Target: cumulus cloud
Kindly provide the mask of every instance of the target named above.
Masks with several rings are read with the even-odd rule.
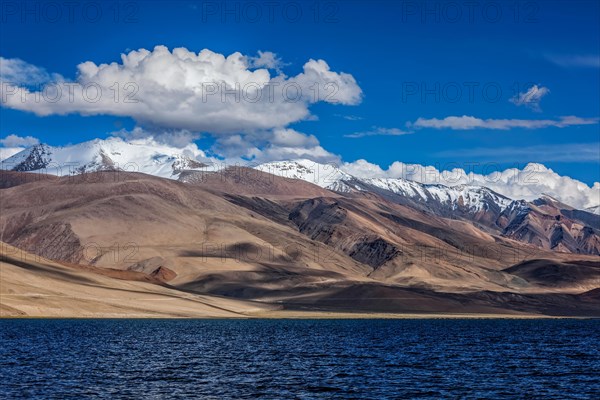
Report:
[[[507,130],[516,128],[533,129],[538,129],[552,127],[563,128],[571,126],[597,124],[600,118],[584,118],[573,116],[565,116],[561,117],[557,120],[545,119],[534,120],[516,119],[482,119],[471,116],[464,115],[462,116],[450,116],[442,119],[434,118],[429,119],[423,118],[418,118],[414,123],[408,123],[408,126],[416,128],[450,129],[455,130],[488,129],[497,130]]]
[[[12,134],[0,139],[0,145],[7,147],[29,147],[34,145],[39,144],[39,139],[31,136],[22,137]]]
[[[268,68],[279,65],[277,59],[272,53],[264,52],[251,61],[239,52],[226,56],[206,49],[196,53],[183,48],[176,48],[171,51],[166,46],[157,46],[151,51],[142,49],[121,55],[121,61],[103,65],[88,61],[77,65],[77,79],[72,82],[59,81],[40,91],[31,91],[25,87],[5,85],[4,77],[1,92],[3,107],[32,112],[40,116],[69,114],[126,116],[132,118],[145,128],[181,131],[235,134],[248,131],[282,128],[294,122],[310,118],[309,105],[318,102],[348,105],[359,104],[363,93],[351,74],[333,72],[324,60],[310,60],[304,64],[302,72],[296,76],[272,75]],[[8,65],[16,65],[13,59]],[[30,67],[21,65],[22,70]]]
[[[486,164],[486,174],[473,173],[474,165],[466,169],[459,167],[441,170],[433,166],[425,166],[417,164],[407,164],[400,162],[393,162],[386,170],[365,160],[358,160],[350,163],[344,163],[340,167],[343,171],[360,178],[402,178],[428,184],[442,184],[448,186],[467,185],[485,186],[512,199],[521,199],[532,200],[537,198],[542,194],[548,194],[571,206],[582,209],[600,204],[600,183],[596,182],[591,187],[582,182],[566,176],[562,176],[541,164],[535,163],[529,163],[523,169],[513,168],[502,170],[495,168],[496,164]]]
[[[254,159],[251,161],[258,163],[262,163],[270,161],[281,160],[310,159],[319,163],[330,164],[332,163],[338,165],[341,159],[338,155],[333,154],[319,145],[307,148],[278,146],[274,145],[269,145],[264,148],[256,151]]]
[[[344,135],[344,137],[351,138],[359,138],[369,136],[398,136],[405,135],[413,133],[412,131],[407,131],[397,128],[374,127],[368,131],[363,131],[357,132],[350,134]]]
[[[71,82],[17,59],[1,59],[1,103],[3,107],[32,112],[38,115],[64,115],[68,114],[125,116],[133,118],[139,125],[131,131],[119,131],[112,134],[130,141],[146,143],[150,146],[174,146],[192,155],[196,158],[258,163],[271,161],[307,158],[317,162],[341,164],[341,157],[324,149],[315,136],[290,129],[289,124],[311,118],[310,106],[317,102],[347,105],[357,105],[362,99],[362,91],[352,75],[333,71],[324,60],[310,60],[303,65],[302,72],[294,76],[285,76],[281,71],[283,63],[274,53],[260,51],[255,58],[236,53],[226,56],[206,49],[196,53],[183,48],[170,50],[161,45],[150,50],[141,49],[123,54],[119,63],[99,64],[88,61],[77,66],[77,79]],[[576,207],[588,207],[600,204],[600,183],[591,187],[569,177],[562,177],[540,164],[530,164],[521,170],[516,168],[487,174],[476,174],[458,167],[442,171],[434,167],[396,162],[384,169],[363,159],[341,165],[346,172],[361,177],[403,178],[428,183],[485,185],[509,197],[530,199],[546,193]],[[483,119],[464,115],[430,119],[420,118],[408,125],[409,129],[427,128],[465,130],[481,128],[503,130],[518,128],[534,129],[596,124],[599,118],[562,117],[558,119],[523,120],[517,119]],[[37,143],[35,138],[11,135],[1,141],[0,158],[14,149],[20,149]],[[370,131],[352,133],[348,137],[383,135],[404,135],[412,132],[396,128],[373,127]],[[202,132],[215,135],[215,142],[208,153],[201,151],[192,143]],[[528,97],[539,103],[544,88],[538,88],[536,93],[527,92],[515,100],[524,104]],[[54,82],[48,91],[31,90],[30,84]]]
[[[134,129],[130,130],[123,129],[109,133],[111,136],[120,138],[126,141],[143,140],[147,138],[151,140],[178,148],[184,148],[201,136],[197,133],[195,133],[185,130],[155,131],[148,131],[139,127],[135,127]]]
[[[328,151],[321,146],[317,138],[313,135],[302,133],[292,129],[276,129],[269,131],[263,131],[244,134],[224,136],[218,137],[210,152],[230,163],[242,163],[249,162],[256,163],[305,158],[309,158],[316,162],[340,162],[340,157]]]
[[[304,134],[292,129],[276,129],[273,133],[270,143],[275,145],[289,147],[312,147],[320,144],[318,140],[314,135],[308,135]]]
[[[272,69],[281,74],[281,68],[286,65],[275,53],[267,51],[258,51],[258,56],[252,56],[248,57],[249,66],[253,68],[263,68]]]
[[[338,73],[330,70],[329,65],[323,60],[315,60],[311,59],[303,66],[303,72],[294,77],[290,78],[290,82],[295,83],[308,92],[309,101],[314,102],[322,101],[334,104],[356,105],[360,103],[362,99],[362,91],[357,84],[353,76],[346,73]]]
[[[550,92],[548,88],[541,86],[534,85],[525,92],[521,92],[516,95],[512,98],[509,101],[518,106],[525,106],[537,112],[541,112],[540,103],[541,99]]]
[[[0,56],[0,81],[12,84],[13,85],[20,85],[30,87],[44,84],[52,81],[56,82],[65,80],[60,74],[51,74],[44,69],[30,64],[20,59],[8,59]]]

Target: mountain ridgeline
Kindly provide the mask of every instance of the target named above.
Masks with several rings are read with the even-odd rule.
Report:
[[[272,175],[305,181],[349,198],[371,194],[390,202],[408,207],[438,217],[467,221],[486,233],[509,238],[544,249],[569,253],[600,255],[600,215],[596,214],[597,208],[579,210],[562,203],[552,197],[541,194],[539,198],[532,201],[514,200],[483,186],[463,185],[448,186],[440,184],[425,184],[405,179],[377,178],[360,179],[345,172],[333,165],[320,164],[305,160],[264,163],[254,168],[266,173],[259,177],[250,177],[247,172],[238,180],[251,179],[246,186],[256,188],[259,180],[266,184]],[[173,153],[172,148],[154,143],[130,143],[117,138],[98,140],[65,147],[53,147],[42,144],[31,147],[3,161],[1,166],[4,170],[45,172],[56,175],[71,175],[101,171],[133,171],[187,182],[207,180],[210,175],[223,175],[222,167],[199,162],[191,150]],[[315,189],[311,189],[305,195],[315,194]],[[230,178],[234,168],[227,171]]]

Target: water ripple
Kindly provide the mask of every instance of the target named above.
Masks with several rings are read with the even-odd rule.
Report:
[[[149,320],[0,320],[1,398],[94,398],[105,399],[138,398],[151,399],[200,397],[209,399],[240,398],[300,398],[380,399],[387,398],[570,398],[577,399],[596,398],[600,392],[600,321],[595,320]]]

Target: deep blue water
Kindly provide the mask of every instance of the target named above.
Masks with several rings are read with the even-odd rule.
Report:
[[[260,398],[433,398],[600,398],[600,320],[0,320],[0,398],[142,398]]]

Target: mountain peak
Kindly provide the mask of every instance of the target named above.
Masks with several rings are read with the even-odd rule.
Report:
[[[204,153],[197,149],[195,145],[181,149],[158,143],[152,139],[147,139],[127,141],[117,137],[111,137],[106,139],[96,139],[74,145],[60,146],[55,147],[44,144],[40,144],[27,148],[16,154],[2,161],[2,169],[20,171],[37,171],[61,176],[82,173],[117,169],[132,172],[140,172],[157,176],[176,179],[183,170],[204,169],[207,165],[197,160],[204,157]]]
[[[319,163],[305,159],[297,159],[299,160],[281,161],[277,161],[264,163],[254,167],[261,171],[288,178],[303,180],[315,184],[324,188],[330,189],[332,185],[338,185],[340,181],[345,180],[354,179],[351,175],[344,172],[339,169],[338,165],[334,163],[326,164]]]

